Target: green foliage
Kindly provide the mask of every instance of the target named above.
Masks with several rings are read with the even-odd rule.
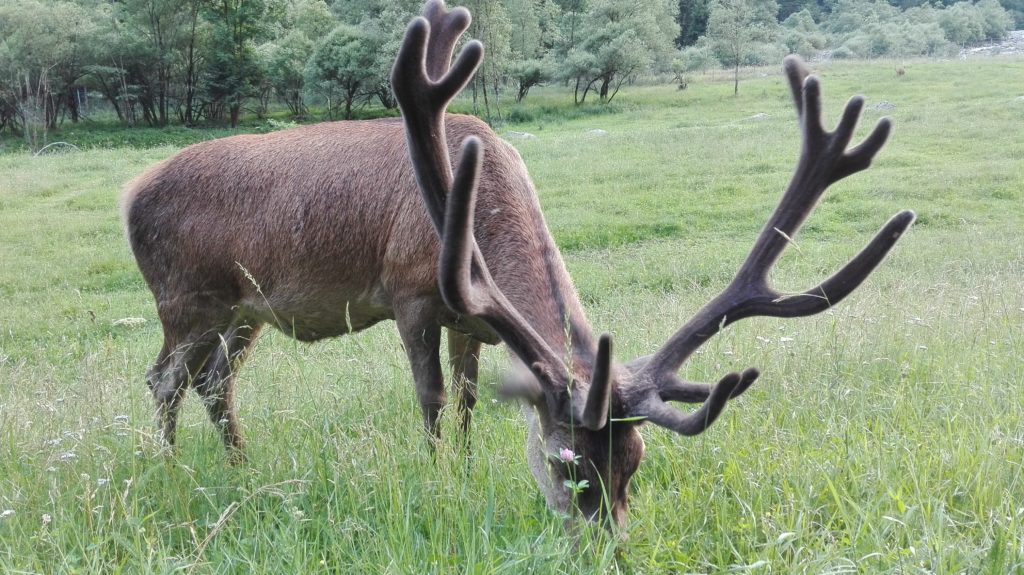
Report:
[[[718,64],[715,58],[710,45],[706,38],[702,38],[702,40],[693,46],[689,46],[680,51],[673,61],[673,71],[678,80],[682,80],[685,74],[699,70],[704,72],[710,67]]]
[[[799,54],[808,59],[826,47],[827,38],[814,19],[809,10],[804,9],[791,14],[782,22],[781,40],[788,53]]]
[[[996,0],[980,0],[977,4],[964,1],[959,2],[941,11],[938,21],[949,41],[959,45],[969,45],[979,43],[986,40],[997,40],[1002,39],[1013,24],[1012,18],[1000,5]]]
[[[540,59],[530,59],[528,60],[519,60],[515,61],[509,66],[508,73],[513,80],[516,93],[515,101],[520,103],[528,93],[531,88],[542,85],[552,77],[553,73],[553,69],[549,61]]]
[[[1024,0],[1000,0],[1001,5],[1013,19],[1012,29],[1024,29]]]
[[[277,38],[260,46],[261,59],[267,83],[280,102],[285,104],[292,116],[299,117],[306,115],[305,90],[305,71],[306,65],[313,53],[316,42],[325,37],[335,25],[330,9],[323,0],[299,0],[288,5],[284,13],[285,23]]]
[[[707,28],[707,23],[710,12],[709,0],[679,0],[678,16],[679,28],[679,34],[676,40],[676,45],[682,47],[694,45],[700,37],[704,36]]]
[[[126,126],[164,126],[176,122],[189,126],[204,124],[237,126],[246,112],[267,118],[275,105],[295,117],[308,116],[309,107],[327,107],[327,115],[393,114],[396,106],[389,84],[389,69],[408,21],[422,9],[420,0],[195,0],[7,0],[0,8],[0,134],[11,134],[33,149],[42,148],[62,122],[103,121],[113,115]],[[739,66],[773,64],[787,52],[813,58],[824,52],[840,58],[948,56],[965,46],[997,40],[1024,20],[1024,0],[997,0],[924,2],[920,0],[715,0],[518,0],[466,0],[474,20],[468,35],[484,41],[488,53],[468,92],[473,102],[466,110],[500,123],[506,92],[520,102],[533,88],[555,81],[572,86],[574,103],[583,103],[592,92],[605,104],[635,80],[662,79],[721,62],[739,78]],[[366,44],[377,48],[358,90],[341,90],[337,84],[306,85],[313,53],[340,23],[360,29]],[[746,3],[754,12],[749,26],[735,20]],[[712,4],[718,7],[719,17],[709,29]],[[678,52],[672,45],[698,48]]]
[[[292,115],[301,116],[307,113],[304,96],[305,88],[305,68],[314,50],[313,40],[303,32],[293,31],[275,43],[266,44],[260,48],[265,54],[264,58],[266,74],[271,86],[278,97],[288,108]]]
[[[565,81],[573,84],[575,102],[583,103],[591,89],[596,89],[601,101],[611,101],[623,84],[634,75],[652,67],[668,70],[671,64],[673,42],[677,32],[673,26],[677,5],[666,0],[633,0],[626,2],[611,0],[592,0],[588,5],[587,13],[577,28],[574,15],[572,33],[567,37],[575,40],[561,44],[558,53],[563,54],[557,74]]]
[[[48,131],[56,127],[60,117],[67,111],[76,121],[79,116],[79,101],[76,85],[85,74],[91,52],[90,39],[97,35],[100,20],[109,16],[109,10],[101,4],[94,13],[81,4],[69,1],[13,0],[0,5],[0,108],[0,129],[7,125],[24,137],[30,148],[38,149],[46,144]]]
[[[261,0],[216,0],[205,8],[212,25],[209,54],[206,71],[205,91],[211,111],[209,115],[214,119],[228,117],[232,128],[238,124],[241,109],[246,99],[254,95],[263,72],[258,63],[254,42],[264,32],[266,23],[263,19],[267,5]]]
[[[775,0],[712,0],[710,17],[708,23],[708,37],[717,60],[725,66],[734,68],[734,94],[738,93],[739,67],[755,54],[755,47],[772,39],[775,34],[778,5]]]
[[[485,45],[486,55],[467,89],[473,99],[473,112],[482,115],[487,121],[492,121],[493,115],[500,112],[500,91],[504,80],[507,76],[514,52],[511,44],[512,38],[512,23],[504,4],[490,0],[467,0],[464,4],[472,13],[472,22],[468,32],[469,36],[481,41]],[[517,23],[521,25],[524,21],[521,17]]]
[[[347,25],[340,25],[331,32],[315,50],[305,69],[306,84],[313,93],[326,101],[329,112],[332,117],[337,110],[342,109],[344,118],[349,119],[353,118],[353,107],[357,99],[377,83],[374,64],[379,51],[380,37],[363,28]]]
[[[1002,38],[1012,23],[1010,16],[995,0],[984,0],[976,4],[960,2],[945,8],[926,6],[912,7],[902,11],[881,0],[839,0],[826,25],[826,30],[830,36],[830,44],[836,47],[833,56],[868,58],[891,56],[899,57],[945,55],[954,54],[958,46]]]

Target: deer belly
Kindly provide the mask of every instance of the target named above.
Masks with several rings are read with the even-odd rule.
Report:
[[[287,335],[301,341],[313,341],[359,331],[387,319],[393,319],[393,312],[389,306],[381,304],[368,298],[356,298],[350,299],[334,297],[310,298],[284,298],[277,295],[259,300],[246,302],[247,313],[262,322],[269,323]]]

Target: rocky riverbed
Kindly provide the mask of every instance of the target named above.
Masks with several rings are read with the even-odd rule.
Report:
[[[1006,39],[989,45],[967,48],[960,50],[960,57],[964,58],[978,56],[989,56],[1024,55],[1024,29],[1008,32]]]

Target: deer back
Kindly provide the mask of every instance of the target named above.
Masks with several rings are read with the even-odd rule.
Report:
[[[143,275],[161,304],[184,291],[206,291],[240,304],[265,321],[289,317],[286,330],[303,340],[327,337],[393,317],[391,311],[396,299],[436,294],[439,241],[421,204],[400,119],[325,123],[262,135],[242,135],[192,145],[147,171],[127,186],[122,205],[129,239]],[[479,120],[470,116],[448,115],[447,141],[453,152],[469,134],[484,138],[490,152],[485,159],[479,187],[485,191],[476,209],[476,235],[490,267],[513,301],[537,303],[525,313],[540,323],[560,321],[551,292],[578,308],[565,269],[546,227],[532,184],[518,153]],[[437,299],[442,323],[466,327]],[[495,342],[495,336],[480,324],[471,328],[486,341]],[[523,281],[543,277],[546,282]]]

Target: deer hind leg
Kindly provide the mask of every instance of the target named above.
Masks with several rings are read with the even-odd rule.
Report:
[[[447,335],[449,358],[449,364],[452,370],[452,392],[456,398],[463,440],[468,447],[470,439],[470,432],[472,420],[472,413],[477,401],[477,387],[479,368],[479,356],[481,348],[481,342],[468,335],[449,329]]]
[[[240,463],[245,459],[242,451],[244,443],[234,407],[234,387],[235,375],[245,359],[262,326],[238,320],[220,335],[218,345],[211,353],[200,373],[193,380],[193,386],[205,405],[212,423],[220,430],[224,444],[227,449],[231,463]]]
[[[147,382],[156,402],[156,422],[160,440],[166,448],[174,446],[178,414],[184,394],[192,380],[200,374],[209,356],[219,343],[220,335],[230,323],[230,313],[226,307],[199,306],[193,300],[181,305],[159,305],[159,312],[164,330],[164,343],[156,362],[147,375]],[[189,313],[180,313],[185,309]]]
[[[439,355],[440,349],[441,328],[435,316],[425,310],[436,309],[424,301],[395,307],[396,322],[412,369],[418,399],[423,413],[425,429],[434,440],[440,440],[439,413],[445,404],[446,398]]]

